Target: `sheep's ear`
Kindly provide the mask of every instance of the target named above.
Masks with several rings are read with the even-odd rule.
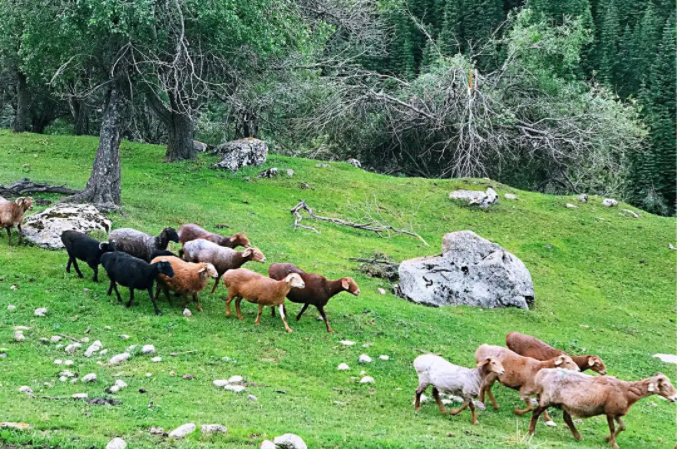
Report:
[[[99,245],[99,249],[102,251],[104,251],[106,248],[108,244],[107,242],[101,242]]]
[[[563,359],[557,359],[559,360],[555,361],[554,365],[557,366],[561,365],[563,363],[562,360]]]
[[[648,392],[654,392],[655,390],[656,386],[652,381],[648,386]]]
[[[490,358],[487,358],[481,361],[477,364],[477,367],[481,367],[486,365],[490,362]]]
[[[198,273],[202,273],[206,271],[206,267],[201,268],[198,272]]]
[[[341,284],[343,289],[348,290],[349,290],[350,286],[350,283],[348,279],[347,278],[343,278]]]
[[[590,366],[594,366],[596,362],[594,358],[593,357],[589,357],[588,361],[588,365]]]

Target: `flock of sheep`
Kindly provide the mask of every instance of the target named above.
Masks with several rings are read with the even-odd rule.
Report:
[[[67,273],[73,267],[82,279],[77,260],[86,262],[94,272],[93,280],[98,282],[98,265],[104,266],[110,280],[108,296],[115,290],[118,301],[122,301],[117,285],[128,287],[131,295],[126,307],[132,306],[135,290],[147,290],[157,314],[161,314],[156,302],[161,289],[171,305],[170,291],[183,298],[182,307],[192,299],[202,312],[198,294],[207,287],[208,280],[214,278],[213,294],[221,279],[227,289],[226,316],[230,316],[230,302],[235,299],[237,318],[243,319],[240,309],[242,299],[258,304],[257,326],[264,307],[271,307],[272,315],[278,309],[286,330],[292,332],[286,320],[285,299],[304,305],[297,316],[298,321],[309,305],[314,305],[323,318],[328,332],[332,331],[323,308],[332,297],[343,290],[357,296],[360,291],[354,279],[347,277],[332,281],[318,274],[307,273],[289,263],[276,263],[269,266],[269,278],[241,267],[248,261],[265,262],[266,258],[259,249],[251,247],[249,239],[241,233],[226,237],[209,232],[195,224],[185,224],[177,230],[166,228],[156,237],[126,227],[110,232],[107,242],[100,242],[78,231],[65,231],[61,237],[68,254]],[[595,355],[571,356],[529,335],[512,332],[506,336],[507,348],[482,344],[475,353],[477,365],[472,369],[455,365],[434,354],[418,356],[413,363],[419,379],[414,403],[416,410],[420,409],[421,395],[430,385],[440,411],[446,413],[440,392],[462,396],[463,406],[449,411],[453,416],[470,407],[473,424],[478,424],[473,401],[476,397],[483,403],[486,394],[495,409],[499,407],[491,391],[492,386],[496,381],[519,392],[527,408],[513,411],[517,416],[532,411],[529,432],[533,435],[539,417],[542,413],[548,425],[555,425],[546,412],[549,407],[562,408],[564,420],[577,440],[583,439],[573,423],[572,416],[587,417],[606,415],[610,432],[606,440],[617,449],[616,438],[625,428],[622,418],[633,404],[644,397],[657,394],[672,402],[677,401],[677,392],[666,376],[660,373],[639,381],[623,381],[606,374],[606,367],[601,358]],[[16,226],[21,234],[21,223],[26,210],[32,209],[33,198],[20,198],[13,202],[0,200],[0,227],[6,228],[11,245],[11,227]],[[180,243],[182,247],[177,256],[166,249],[170,241]],[[590,376],[580,372],[589,369],[600,375]],[[538,398],[537,406],[531,401],[534,395]],[[155,295],[151,289],[157,284]]]

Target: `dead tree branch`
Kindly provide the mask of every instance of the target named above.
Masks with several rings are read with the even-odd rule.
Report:
[[[57,186],[44,183],[31,182],[29,178],[25,178],[6,185],[7,186],[0,185],[0,196],[20,196],[32,193],[55,193],[72,195],[78,193],[79,191],[65,187],[65,185]]]

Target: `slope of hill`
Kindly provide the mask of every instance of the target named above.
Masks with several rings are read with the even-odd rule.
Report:
[[[605,360],[610,374],[631,381],[662,371],[676,381],[677,369],[651,357],[655,352],[675,352],[675,253],[666,246],[675,239],[675,220],[642,213],[639,219],[629,218],[617,208],[603,208],[599,197],[573,210],[563,206],[575,199],[519,191],[487,180],[434,180],[388,177],[365,172],[342,162],[318,169],[315,161],[271,155],[265,167],[293,168],[296,175],[246,181],[262,169],[247,169],[235,174],[209,170],[214,157],[203,155],[198,163],[166,164],[162,147],[124,142],[121,149],[124,213],[111,215],[115,227],[132,227],[156,234],[165,226],[196,222],[213,231],[218,223],[230,226],[221,233],[244,231],[268,258],[266,265],[251,263],[247,267],[265,274],[269,262],[290,262],[333,278],[352,275],[361,287],[361,296],[339,295],[326,306],[335,334],[328,334],[312,309],[298,322],[290,319],[294,334],[285,334],[281,321],[265,313],[260,326],[254,326],[255,306],[243,302],[244,321],[224,317],[223,289],[201,295],[204,312],[185,319],[178,308],[159,300],[164,316],[156,317],[146,294],[138,292],[139,305],[127,310],[106,294],[107,278],[95,285],[84,267],[85,280],[65,273],[66,254],[25,246],[7,247],[6,235],[0,236],[0,346],[8,357],[0,359],[0,419],[31,423],[31,431],[0,430],[0,442],[65,448],[102,447],[114,436],[123,436],[131,447],[224,448],[257,447],[263,439],[289,432],[300,434],[311,448],[406,448],[603,447],[608,425],[603,417],[592,418],[579,426],[586,441],[574,441],[557,410],[552,413],[559,427],[538,426],[535,438],[527,439],[528,417],[515,417],[510,410],[521,404],[515,391],[494,387],[501,409],[479,413],[480,426],[471,426],[469,416],[441,417],[433,401],[416,414],[411,403],[417,382],[411,361],[423,351],[437,352],[456,364],[473,365],[475,348],[482,343],[503,344],[505,333],[515,330],[531,334],[573,353],[596,353]],[[400,260],[438,252],[443,233],[469,229],[517,254],[531,271],[536,293],[534,310],[424,307],[376,291],[388,283],[361,275],[349,259],[379,251]],[[97,141],[90,137],[19,135],[0,130],[0,185],[23,177],[81,188],[88,178]],[[660,448],[673,446],[675,405],[654,396],[635,405],[626,421],[628,428],[619,438],[620,447]],[[410,236],[380,237],[372,233],[326,223],[313,223],[322,234],[294,228],[289,210],[301,199],[325,215],[359,218],[366,213],[400,227],[411,227],[431,244],[430,248]],[[38,338],[61,334],[82,338],[101,341],[109,353],[103,357],[69,356],[53,344],[41,345]],[[450,190],[463,187],[483,189],[490,184],[501,194],[500,204],[484,211],[456,205],[446,198]],[[229,428],[226,436],[201,436],[199,432],[172,444],[148,433],[150,426],[162,426],[167,431],[186,423],[221,423]],[[163,362],[153,363],[145,355],[117,367],[96,364],[134,344],[154,344]],[[76,392],[98,398],[119,377],[130,385],[115,396],[123,404],[112,406],[90,405],[69,399]],[[95,371],[99,380],[94,384],[59,382],[55,359],[74,359],[72,370],[82,375]],[[215,388],[211,381],[241,374],[251,384],[243,395]],[[14,343],[12,326],[29,325],[26,342]],[[38,396],[68,397],[62,400],[32,399],[17,389],[28,384]],[[358,385],[361,370],[376,379],[374,385]],[[369,353],[376,361],[363,367],[356,362],[361,353]],[[49,307],[46,319],[32,316],[36,307]],[[350,364],[350,372],[335,370],[342,361]],[[503,200],[506,192],[517,193],[518,201]],[[301,307],[288,303],[289,315],[295,315]],[[340,340],[357,341],[354,347],[341,346]],[[377,360],[379,354],[390,355],[390,361]],[[170,352],[197,351],[172,357]]]

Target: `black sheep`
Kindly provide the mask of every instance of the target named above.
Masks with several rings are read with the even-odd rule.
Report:
[[[170,263],[165,261],[149,264],[143,260],[121,252],[105,253],[101,258],[101,263],[106,271],[110,280],[110,284],[107,294],[110,296],[113,289],[114,289],[120,303],[122,300],[116,284],[117,283],[130,289],[130,299],[125,307],[130,307],[134,298],[134,289],[147,290],[149,294],[157,315],[162,315],[158,307],[154,298],[152,290],[154,282],[158,274],[163,274],[169,277],[173,277],[174,273]]]
[[[78,266],[77,259],[79,259],[86,262],[94,272],[93,281],[98,283],[98,267],[101,257],[105,253],[115,251],[115,244],[113,241],[109,242],[101,242],[83,233],[76,231],[70,230],[62,233],[61,238],[68,254],[69,259],[67,265],[66,270],[69,274],[72,263],[80,279],[84,277]]]

